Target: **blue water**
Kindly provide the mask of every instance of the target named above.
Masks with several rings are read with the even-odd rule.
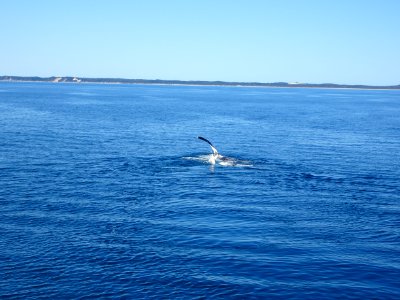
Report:
[[[23,83],[0,83],[0,298],[62,298],[241,299],[399,299],[400,292],[400,91],[168,86]],[[210,165],[205,158],[212,150],[198,135],[209,138],[221,154],[248,163],[234,166]]]

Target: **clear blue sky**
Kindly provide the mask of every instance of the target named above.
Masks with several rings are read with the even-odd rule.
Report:
[[[400,0],[394,0],[326,0],[201,0],[197,1],[183,0],[108,0],[57,0],[14,0],[2,2],[0,8],[0,30],[1,36],[0,59],[0,75],[111,77],[155,79],[205,80],[274,82],[278,81],[320,83],[370,84],[383,85],[400,84]]]

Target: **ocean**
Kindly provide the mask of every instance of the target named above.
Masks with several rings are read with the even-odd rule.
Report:
[[[138,299],[400,299],[400,90],[367,90],[196,86],[27,83],[1,82],[0,87],[0,299],[84,299],[115,298]],[[222,155],[232,159],[233,164],[208,163],[212,148],[197,136],[209,139]]]

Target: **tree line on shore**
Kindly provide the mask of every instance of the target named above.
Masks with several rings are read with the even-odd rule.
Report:
[[[135,79],[113,78],[95,78],[73,77],[69,76],[65,77],[54,77],[56,76],[48,77],[26,76],[0,76],[0,81],[9,81],[32,82],[54,82],[58,83],[62,82],[67,83],[81,83],[126,84],[154,84],[177,85],[222,86],[233,86],[256,87],[286,87],[290,88],[297,87],[320,88],[347,88],[370,89],[400,89],[400,85],[384,86],[358,85],[348,85],[328,83],[317,84],[309,83],[297,83],[277,82],[271,83],[249,82],[236,82],[214,81],[194,81],[172,80],[164,80],[156,79],[152,80],[146,79]]]

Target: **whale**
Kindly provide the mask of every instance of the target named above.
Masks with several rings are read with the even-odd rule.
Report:
[[[211,148],[212,154],[210,155],[203,155],[193,156],[181,157],[186,160],[197,161],[204,163],[206,162],[211,165],[211,170],[214,171],[215,164],[226,167],[235,167],[250,168],[254,168],[253,162],[249,160],[245,160],[221,155],[215,146],[206,138],[201,136],[197,136],[198,139],[203,141],[208,144]]]
[[[213,165],[215,165],[217,163],[224,166],[233,166],[237,165],[238,161],[237,159],[226,157],[220,154],[219,153],[215,146],[207,139],[201,136],[198,136],[198,140],[199,139],[207,143],[211,147],[212,153],[208,160],[209,163]]]

